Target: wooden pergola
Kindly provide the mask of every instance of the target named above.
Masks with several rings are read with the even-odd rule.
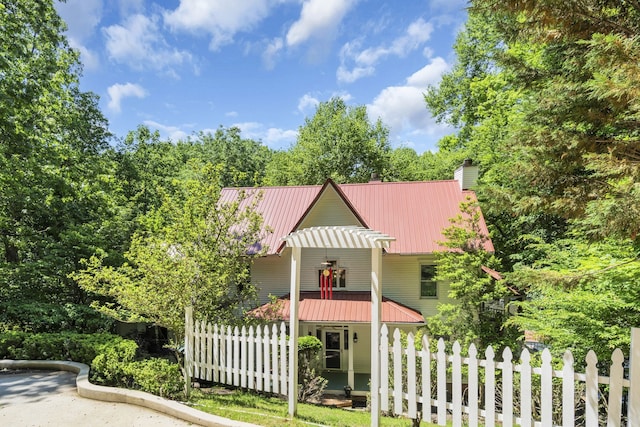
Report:
[[[395,238],[380,232],[357,226],[326,226],[308,228],[292,232],[283,239],[291,249],[290,325],[289,370],[289,415],[294,416],[297,411],[297,392],[299,313],[300,281],[301,252],[303,248],[350,249],[371,249],[371,404],[371,426],[378,426],[380,414],[380,337],[382,294],[382,252]]]

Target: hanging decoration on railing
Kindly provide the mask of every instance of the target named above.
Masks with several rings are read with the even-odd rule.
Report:
[[[321,299],[332,299],[333,295],[332,289],[333,287],[333,271],[330,267],[326,267],[323,271],[320,279],[321,283],[320,282],[321,294]]]

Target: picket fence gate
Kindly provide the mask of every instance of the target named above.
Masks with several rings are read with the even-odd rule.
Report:
[[[575,373],[573,355],[568,351],[564,353],[562,370],[553,369],[550,351],[542,350],[540,367],[532,367],[529,350],[521,351],[519,364],[514,362],[512,351],[507,347],[502,354],[502,361],[496,361],[493,348],[487,348],[481,360],[474,345],[468,348],[468,357],[462,357],[459,343],[454,343],[452,355],[445,354],[445,342],[439,339],[436,353],[430,351],[428,337],[422,337],[422,350],[416,350],[414,334],[408,334],[406,347],[401,344],[401,332],[396,328],[390,344],[387,325],[381,325],[381,411],[431,421],[433,415],[438,425],[445,425],[448,419],[456,426],[494,426],[498,423],[503,426],[575,426],[597,427],[605,419],[607,427],[640,426],[640,409],[637,396],[640,390],[640,354],[634,354],[630,362],[635,373],[633,381],[624,377],[624,356],[619,349],[614,350],[608,377],[599,376],[595,352],[589,351],[585,373]],[[204,380],[257,391],[288,395],[288,341],[285,324],[243,328],[214,325],[199,321],[194,322],[187,317],[185,348],[185,365],[190,378]],[[555,423],[553,417],[554,404],[563,407],[561,424]],[[534,407],[533,383],[540,383],[539,404]],[[640,345],[640,330],[635,329],[632,338],[632,353],[636,341]],[[623,399],[627,400],[629,419],[623,413]],[[553,399],[554,389],[562,395],[560,401]],[[604,406],[601,398],[604,394],[601,386],[607,387]],[[583,402],[576,406],[576,397]],[[632,383],[635,388],[631,398]],[[403,366],[406,372],[403,381]]]

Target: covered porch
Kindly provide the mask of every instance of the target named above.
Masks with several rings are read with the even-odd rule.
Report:
[[[371,376],[371,291],[348,291],[334,292],[331,299],[326,299],[317,291],[301,291],[298,301],[299,336],[313,335],[322,342],[322,361],[319,373],[328,380],[327,393],[336,394],[343,394],[346,386],[350,387],[355,395],[365,395],[369,390],[369,383]],[[381,321],[386,324],[393,325],[407,332],[414,331],[425,324],[421,313],[386,297],[381,298]],[[253,314],[259,317],[269,316],[273,319],[289,322],[291,318],[291,298],[289,294],[254,309]]]
[[[368,249],[371,253],[369,316],[370,343],[371,401],[371,425],[379,425],[380,407],[380,337],[379,333],[382,319],[382,291],[381,287],[382,265],[382,253],[395,238],[377,231],[357,226],[327,226],[306,228],[291,233],[283,238],[287,247],[291,248],[290,279],[291,279],[289,313],[290,338],[289,357],[289,414],[294,417],[297,412],[297,383],[296,374],[298,370],[298,337],[300,333],[301,262],[302,248],[347,249]],[[355,386],[355,373],[352,369],[353,357],[349,358],[348,380]],[[349,334],[350,347],[349,355],[353,356],[353,335]]]

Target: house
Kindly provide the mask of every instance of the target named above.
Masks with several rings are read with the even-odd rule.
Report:
[[[355,390],[366,390],[371,366],[372,276],[381,276],[380,321],[409,332],[424,325],[426,317],[436,314],[438,303],[449,302],[447,284],[434,281],[435,252],[445,249],[437,243],[443,240],[442,230],[450,225],[449,219],[459,214],[459,203],[476,195],[468,189],[477,179],[478,169],[468,160],[455,173],[455,180],[423,182],[382,182],[376,179],[364,184],[337,184],[330,179],[321,185],[245,189],[250,199],[260,194],[257,209],[272,232],[265,236],[261,243],[266,249],[266,255],[256,259],[252,267],[252,282],[258,286],[260,303],[267,304],[270,294],[279,297],[281,302],[277,306],[278,315],[287,322],[293,308],[298,312],[299,335],[315,335],[323,342],[325,376],[331,378],[331,374],[347,376],[342,385],[348,384]],[[290,295],[295,267],[299,273],[299,305],[292,307]],[[225,187],[220,195],[223,203],[237,198],[239,189]],[[381,266],[376,266],[370,247],[381,247]],[[293,264],[293,247],[300,248],[300,260]],[[486,241],[485,250],[494,251],[491,242]],[[482,218],[482,230],[488,234]]]

